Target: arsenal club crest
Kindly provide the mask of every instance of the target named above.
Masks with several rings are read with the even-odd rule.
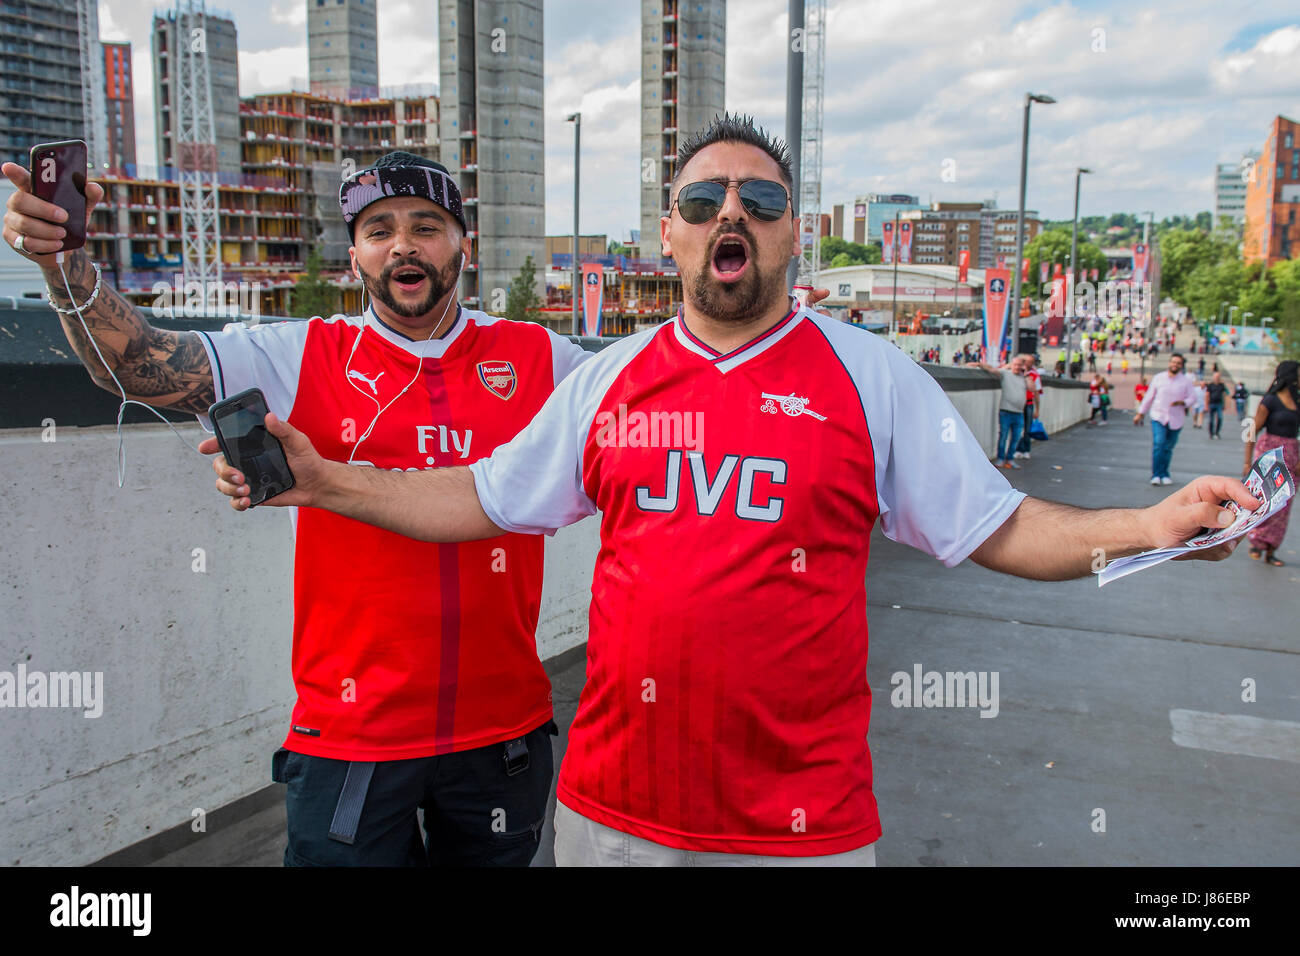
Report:
[[[513,396],[517,386],[517,378],[512,363],[500,361],[487,361],[477,364],[477,371],[481,382],[488,390],[503,400],[507,400]]]

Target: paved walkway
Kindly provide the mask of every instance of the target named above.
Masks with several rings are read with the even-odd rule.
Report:
[[[1275,569],[1249,559],[1243,547],[1224,563],[1170,562],[1098,589],[1094,580],[1042,584],[999,575],[969,563],[948,571],[927,556],[875,535],[867,581],[872,646],[868,674],[874,697],[870,737],[884,834],[876,847],[880,865],[1294,865],[1300,862],[1300,655],[1296,624],[1300,600],[1300,528],[1293,526],[1280,553],[1289,566]],[[1032,459],[1008,477],[1028,493],[1085,507],[1149,505],[1174,489],[1150,487],[1150,429],[1132,427],[1129,413],[1115,412],[1108,427],[1077,427],[1035,448]],[[982,719],[976,709],[908,709],[891,707],[892,674],[911,674],[918,663],[925,670],[999,673],[998,716]],[[159,865],[279,865],[283,846],[284,811],[279,804],[160,860]],[[1241,448],[1232,422],[1225,422],[1225,439],[1211,443],[1203,430],[1185,428],[1172,462],[1177,483],[1203,473],[1240,474]],[[585,675],[582,660],[552,674],[557,722],[567,732]],[[535,865],[553,864],[549,821]],[[1256,702],[1242,702],[1243,684],[1254,683]],[[556,742],[557,767],[567,738]]]

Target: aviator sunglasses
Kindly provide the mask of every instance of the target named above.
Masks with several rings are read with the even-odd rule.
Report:
[[[714,181],[700,181],[684,185],[678,193],[675,203],[683,219],[690,224],[701,224],[717,216],[725,202],[727,190],[735,182],[725,184]],[[766,180],[749,180],[738,185],[738,194],[746,213],[759,221],[772,222],[782,217],[790,200],[788,192],[782,184]]]

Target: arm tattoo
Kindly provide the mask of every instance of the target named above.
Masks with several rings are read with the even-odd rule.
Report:
[[[211,365],[195,333],[157,329],[150,326],[133,306],[104,281],[98,298],[89,310],[83,310],[85,322],[105,359],[129,396],[151,405],[188,412],[206,412],[216,397]],[[99,386],[116,393],[117,389],[76,315],[59,315],[69,343]],[[64,260],[68,283],[77,302],[84,302],[93,288],[95,273],[84,250],[77,250]],[[62,277],[57,268],[45,271],[51,299],[62,308],[70,307]]]

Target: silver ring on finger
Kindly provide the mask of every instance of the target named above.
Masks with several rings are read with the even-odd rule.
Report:
[[[25,236],[19,234],[14,243],[13,248],[20,253],[24,253],[24,246]]]

